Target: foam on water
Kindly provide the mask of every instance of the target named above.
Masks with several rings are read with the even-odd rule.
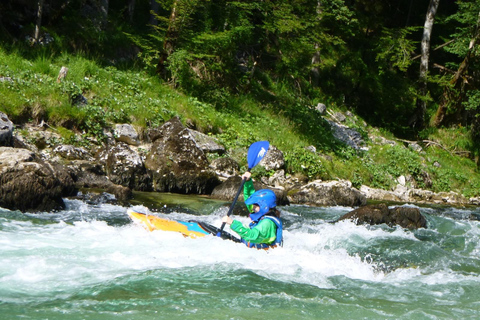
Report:
[[[143,273],[196,268],[200,270],[216,269],[228,274],[252,272],[262,278],[281,283],[303,284],[323,289],[339,289],[374,297],[382,296],[385,300],[409,302],[427,286],[431,289],[427,295],[435,300],[452,299],[462,295],[460,283],[479,284],[480,278],[474,266],[479,257],[480,228],[477,221],[455,220],[447,217],[437,222],[440,228],[421,231],[420,235],[398,228],[358,226],[348,220],[330,224],[326,219],[308,218],[297,224],[298,213],[283,210],[285,220],[291,222],[284,232],[285,247],[267,251],[251,249],[239,244],[212,236],[197,239],[185,238],[180,233],[159,231],[147,232],[143,227],[129,222],[126,216],[126,209],[118,206],[103,205],[94,209],[81,202],[69,201],[66,212],[54,214],[26,215],[16,218],[8,213],[0,217],[0,296],[4,302],[22,303],[26,301],[38,301],[69,296],[82,289]],[[226,210],[219,210],[212,215],[196,216],[176,212],[162,216],[179,220],[200,220],[219,227]],[[409,264],[405,267],[385,268],[382,263],[390,263],[390,258],[406,254],[413,260],[422,262],[421,254],[433,254],[432,263]],[[467,239],[449,252],[452,244],[437,244],[435,239],[446,232]],[[451,254],[458,254],[460,259],[473,259],[471,270],[456,270]],[[290,300],[303,299],[283,292],[272,294],[258,294]],[[105,218],[113,216],[125,222],[113,225]],[[336,304],[333,298],[323,297],[325,304]],[[373,250],[389,242],[379,254]],[[248,218],[236,217],[246,225]],[[147,213],[146,207],[135,207]],[[331,208],[343,212],[346,208]],[[421,237],[435,240],[422,241]],[[378,256],[386,261],[380,262]]]
[[[212,236],[198,239],[185,238],[179,233],[158,231],[146,232],[142,227],[132,224],[120,227],[110,226],[106,222],[97,220],[35,224],[29,221],[12,221],[3,223],[2,234],[5,230],[16,231],[6,236],[2,236],[0,241],[2,260],[0,267],[0,285],[3,290],[16,288],[18,292],[26,295],[38,293],[64,291],[77,286],[94,284],[139,271],[160,268],[178,268],[215,265],[227,265],[233,269],[247,269],[263,276],[284,281],[306,283],[325,288],[331,287],[329,277],[342,275],[348,278],[378,281],[384,278],[384,274],[375,270],[374,266],[358,257],[350,255],[344,247],[344,243],[355,237],[364,241],[378,237],[403,237],[412,238],[409,234],[398,231],[391,233],[380,230],[371,231],[348,222],[316,225],[317,233],[305,233],[299,229],[285,232],[285,247],[267,251],[250,249],[241,245]],[[220,216],[195,216],[196,219],[206,221],[216,226],[220,226]],[[168,217],[179,219],[192,218],[184,214],[172,214]],[[246,224],[248,219],[241,218]]]

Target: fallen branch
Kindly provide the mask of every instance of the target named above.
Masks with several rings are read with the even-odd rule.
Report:
[[[452,152],[451,152],[445,147],[439,143],[431,140],[412,141],[403,139],[394,139],[396,140],[410,144],[412,144],[420,142],[424,143],[427,148],[431,146],[432,145],[434,145],[441,148],[446,151],[451,155],[452,155]]]
[[[439,143],[434,141],[428,140],[422,140],[423,143],[425,143],[425,146],[428,147],[431,145],[434,145],[441,148],[446,151],[451,155],[453,154],[449,151],[449,150]]]

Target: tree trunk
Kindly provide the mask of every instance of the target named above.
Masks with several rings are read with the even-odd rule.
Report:
[[[177,23],[177,11],[178,1],[176,0],[173,3],[169,21],[169,25],[166,33],[163,45],[163,49],[160,56],[159,61],[157,65],[157,73],[161,75],[164,78],[166,78],[166,62],[171,53],[173,53],[176,40],[178,36]]]
[[[450,88],[456,89],[460,91],[460,96],[455,100],[456,109],[456,113],[461,113],[463,108],[461,103],[463,99],[462,98],[464,95],[463,89],[465,81],[464,73],[468,70],[470,58],[477,42],[480,37],[480,12],[479,12],[476,26],[475,31],[473,37],[470,41],[468,51],[464,59],[450,82],[450,86],[445,88],[442,99],[437,110],[434,122],[434,126],[439,127],[443,122],[445,118],[448,104],[450,100],[455,99],[454,93]]]
[[[429,6],[427,12],[424,26],[424,30],[421,43],[421,61],[420,65],[419,88],[419,95],[424,98],[427,94],[427,82],[428,68],[430,48],[430,41],[434,22],[436,13],[439,5],[439,0],[430,0]],[[417,107],[416,111],[412,117],[410,123],[413,128],[423,128],[425,124],[426,103],[425,99],[417,99]]]
[[[312,82],[315,87],[318,87],[320,82],[320,71],[318,65],[319,65],[321,61],[320,52],[320,46],[317,42],[315,45],[315,52],[312,58],[312,64],[313,66],[311,70],[312,74]]]
[[[320,74],[320,72],[318,66],[321,62],[320,49],[320,45],[319,43],[315,43],[315,52],[313,56],[311,61],[313,66],[311,70],[312,74],[312,81],[314,86],[319,86]],[[321,16],[323,12],[322,7],[322,1],[319,0],[317,3],[317,20],[321,21],[322,17]]]
[[[38,4],[37,19],[35,27],[34,42],[36,44],[38,44],[40,36],[40,31],[42,19],[42,15],[44,3],[44,0],[38,0]]]

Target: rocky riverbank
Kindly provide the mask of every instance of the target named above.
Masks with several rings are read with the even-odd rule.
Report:
[[[88,148],[59,144],[62,139],[56,131],[46,125],[16,127],[5,114],[0,114],[0,206],[14,210],[35,212],[42,211],[61,210],[64,206],[62,198],[76,196],[79,190],[85,188],[102,190],[114,195],[118,201],[128,201],[133,190],[187,194],[204,194],[218,199],[231,200],[239,186],[240,165],[233,159],[228,157],[229,151],[212,138],[199,132],[185,127],[178,118],[173,118],[160,127],[152,128],[140,135],[130,124],[119,124],[106,133],[107,139],[103,144],[94,143]],[[430,203],[454,205],[479,205],[480,199],[475,198],[468,199],[454,192],[440,193],[417,189],[407,188],[404,177],[399,177],[396,190],[387,191],[363,186],[359,189],[354,188],[351,182],[343,180],[305,182],[285,174],[285,163],[282,151],[273,146],[259,165],[274,174],[257,182],[257,188],[267,187],[274,189],[279,198],[279,204],[300,204],[318,206],[363,206],[370,200],[406,203]]]

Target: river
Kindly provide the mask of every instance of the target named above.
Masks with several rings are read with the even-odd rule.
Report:
[[[268,251],[251,249],[239,244],[212,236],[198,239],[185,238],[177,233],[160,231],[148,232],[128,219],[125,206],[106,204],[90,204],[77,200],[65,200],[68,208],[63,212],[28,214],[0,209],[0,319],[96,319],[361,319],[480,319],[480,222],[469,217],[478,217],[480,210],[475,208],[429,207],[419,208],[428,221],[428,228],[412,231],[382,226],[357,226],[350,221],[331,222],[353,208],[293,206],[280,207],[285,224],[284,247]],[[228,210],[227,204],[189,196],[190,210],[168,203],[155,214],[173,219],[197,219],[220,227],[220,219]],[[145,211],[150,211],[139,202],[133,207]]]

